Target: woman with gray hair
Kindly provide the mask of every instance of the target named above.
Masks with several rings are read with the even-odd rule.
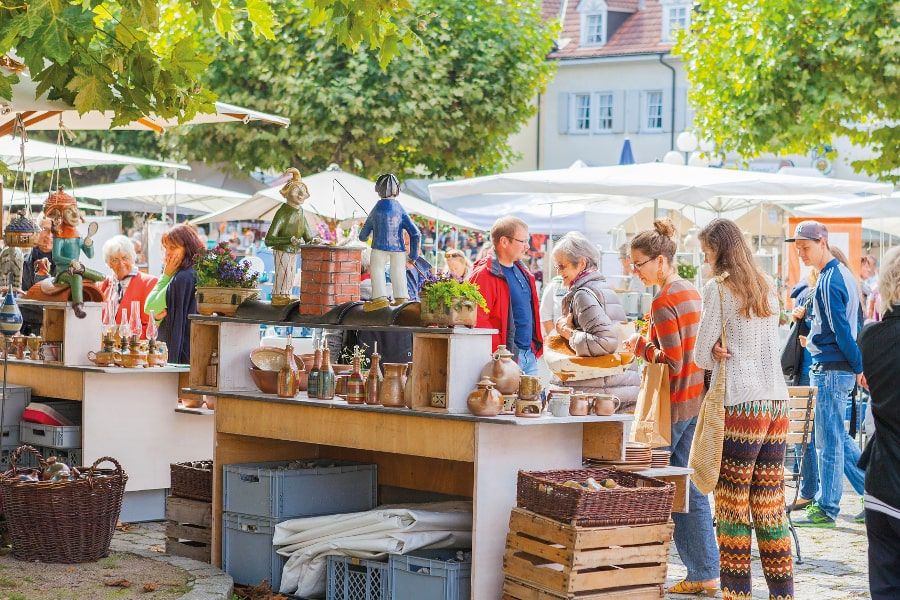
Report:
[[[122,317],[122,312],[126,310],[131,311],[132,301],[138,301],[141,308],[142,338],[146,333],[146,328],[149,318],[144,309],[145,300],[157,283],[157,278],[140,272],[135,268],[136,254],[133,242],[127,237],[123,235],[118,235],[107,240],[102,249],[104,260],[112,271],[112,275],[98,284],[105,300],[112,300],[114,306],[115,322],[119,323]]]
[[[618,297],[613,291],[599,270],[600,254],[596,247],[580,232],[569,232],[555,244],[553,256],[557,272],[569,290],[562,302],[562,316],[557,320],[556,329],[561,337],[566,340],[571,351],[581,357],[596,357],[615,354],[621,341],[618,324],[627,321],[625,312]],[[619,412],[632,412],[636,401],[640,385],[640,377],[633,365],[622,373],[567,383],[578,391],[616,395],[621,401]]]

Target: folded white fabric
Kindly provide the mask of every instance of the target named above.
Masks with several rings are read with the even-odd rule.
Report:
[[[367,559],[383,558],[388,553],[403,554],[422,548],[471,548],[472,502],[463,501],[379,507],[370,511],[289,520],[277,525],[272,544],[280,547],[276,552],[289,558],[283,570],[280,592],[307,597],[321,597],[325,590],[326,560],[328,555],[345,555]]]

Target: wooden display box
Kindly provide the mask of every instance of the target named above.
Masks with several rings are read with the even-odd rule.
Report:
[[[412,409],[417,410],[468,414],[467,398],[478,382],[482,368],[491,360],[491,330],[464,329],[453,333],[414,333],[413,338],[413,364],[407,385],[412,387]],[[431,402],[432,392],[444,392],[446,401],[446,407],[432,407]]]
[[[208,563],[211,561],[212,519],[212,503],[177,497],[168,497],[166,501],[166,553],[176,556],[180,556]]]
[[[504,598],[519,600],[550,600],[565,599],[594,600],[618,598],[639,599],[662,599],[667,569],[668,550],[674,528],[672,521],[664,524],[591,528],[576,527],[515,507],[511,514],[504,564]]]
[[[257,389],[253,382],[249,373],[250,361],[249,352],[259,346],[259,331],[258,327],[232,323],[212,321],[191,320],[191,360],[189,382],[189,387],[201,390],[206,389],[212,391],[253,391]],[[219,357],[218,378],[215,386],[206,386],[206,369],[213,351],[217,352]]]
[[[87,356],[89,351],[96,351],[100,349],[102,334],[102,304],[95,302],[84,302],[83,309],[86,314],[82,319],[76,317],[69,303],[55,302],[37,302],[34,304],[43,306],[43,312],[42,337],[44,342],[58,342],[62,344],[60,362],[67,366],[91,364]]]

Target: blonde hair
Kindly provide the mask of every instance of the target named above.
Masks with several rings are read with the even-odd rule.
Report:
[[[664,217],[654,220],[654,229],[643,231],[632,239],[630,246],[631,250],[638,250],[652,260],[662,255],[671,263],[674,259],[677,248],[676,235],[676,229],[673,222],[668,218]]]
[[[528,225],[522,219],[512,216],[498,218],[493,225],[490,232],[492,244],[496,247],[501,239],[505,237],[512,239],[519,228],[528,231]]]
[[[900,305],[900,246],[889,249],[883,259],[878,289],[881,297],[881,302],[882,312],[885,313],[892,310],[896,305]]]

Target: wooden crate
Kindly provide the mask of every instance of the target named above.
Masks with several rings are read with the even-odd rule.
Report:
[[[252,350],[259,346],[259,335],[258,328],[239,324],[195,319],[191,321],[191,360],[189,380],[189,387],[199,390],[218,391],[258,391],[249,373],[250,362],[249,355]],[[206,369],[213,351],[217,352],[219,359],[217,386],[206,386]]]
[[[169,497],[166,501],[166,553],[176,556],[180,556],[208,563],[211,561],[212,522],[212,502],[205,502],[176,497]]]
[[[491,330],[462,328],[455,333],[414,333],[413,338],[413,363],[407,384],[412,390],[412,410],[461,414],[468,414],[467,397],[480,379],[481,370],[491,359]],[[446,406],[441,408],[431,407],[431,392],[445,392]]]
[[[604,598],[606,594],[627,598],[659,598],[658,592],[666,577],[668,552],[674,526],[672,522],[664,524],[592,528],[571,526],[515,507],[511,514],[504,564],[505,577],[515,582],[537,590],[545,595],[533,595],[511,583],[519,596],[506,592],[510,597],[522,600],[549,600],[553,598],[578,599]],[[637,596],[622,596],[626,592]]]
[[[570,599],[577,600],[662,600],[664,596],[664,589],[663,585],[639,586],[628,588],[620,588],[610,591],[595,593],[580,593],[563,596],[550,593],[527,584],[508,577],[504,579],[502,600],[566,600]]]

